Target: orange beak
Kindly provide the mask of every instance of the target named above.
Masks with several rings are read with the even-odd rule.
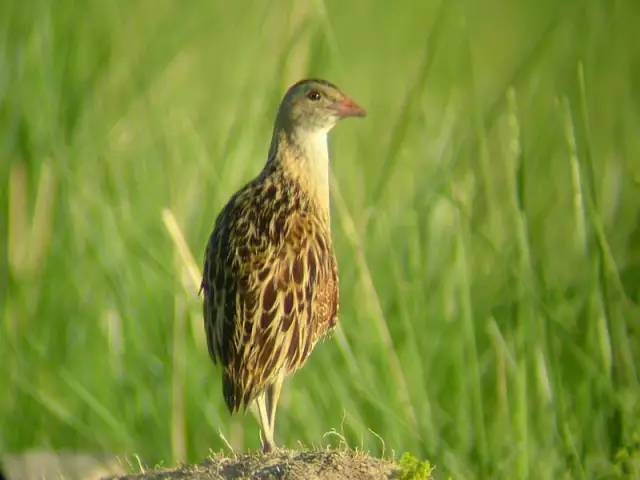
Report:
[[[339,116],[343,118],[348,117],[362,117],[366,116],[366,110],[359,106],[356,102],[346,96],[338,105],[337,108]]]

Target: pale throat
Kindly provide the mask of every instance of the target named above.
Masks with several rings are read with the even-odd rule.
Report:
[[[329,129],[321,129],[323,130],[293,132],[291,139],[295,144],[297,152],[296,158],[290,158],[289,166],[295,173],[301,184],[316,201],[321,208],[325,211],[328,220],[329,212],[329,166],[328,143],[327,136]]]

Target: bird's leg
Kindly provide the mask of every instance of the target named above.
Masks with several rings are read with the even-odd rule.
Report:
[[[261,428],[261,439],[263,452],[267,453],[273,450],[275,446],[273,438],[273,433],[269,421],[269,417],[266,402],[265,394],[263,391],[256,399]]]
[[[273,384],[270,385],[266,390],[266,404],[269,417],[269,422],[271,431],[273,436],[275,433],[275,418],[277,405],[279,398],[284,377],[284,374],[279,374],[276,378]]]

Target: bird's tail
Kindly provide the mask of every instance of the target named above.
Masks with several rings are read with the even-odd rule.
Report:
[[[242,388],[235,382],[230,374],[225,370],[223,373],[222,384],[223,382],[223,395],[227,406],[230,412],[233,413],[241,408],[243,401],[243,395]]]

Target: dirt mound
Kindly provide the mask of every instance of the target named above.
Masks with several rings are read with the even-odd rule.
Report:
[[[309,451],[279,450],[270,454],[254,453],[243,454],[230,458],[218,453],[199,465],[185,465],[177,468],[152,471],[141,474],[118,477],[122,480],[143,479],[147,480],[174,479],[201,479],[219,480],[244,479],[295,480],[299,479],[312,480],[328,479],[337,480],[392,479],[411,478],[399,465],[388,460],[373,458],[365,453],[348,450],[329,450]]]

